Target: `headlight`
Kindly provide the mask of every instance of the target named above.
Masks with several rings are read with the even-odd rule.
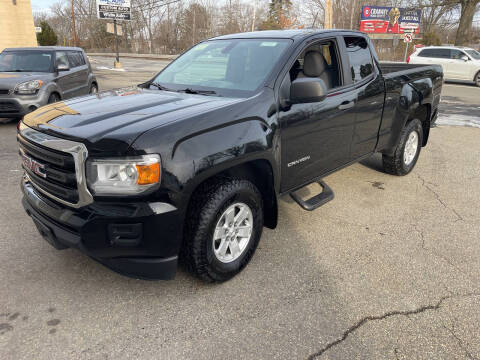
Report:
[[[87,162],[87,182],[91,190],[97,195],[134,195],[142,193],[154,187],[160,183],[161,173],[160,156],[153,154],[139,157],[98,159],[92,159]]]
[[[31,81],[25,82],[17,85],[15,88],[15,93],[23,95],[28,95],[35,94],[41,87],[43,83],[41,80],[33,80]]]

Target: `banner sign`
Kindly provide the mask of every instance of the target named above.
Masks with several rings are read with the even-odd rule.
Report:
[[[389,33],[393,34],[414,33],[418,35],[422,11],[419,9],[411,9],[392,7],[370,6],[362,6],[362,12],[360,30],[367,33]]]
[[[127,20],[131,20],[131,11],[130,0],[97,0],[97,10],[98,18],[101,19]]]

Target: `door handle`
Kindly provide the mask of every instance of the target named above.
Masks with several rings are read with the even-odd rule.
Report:
[[[355,102],[353,100],[351,101],[345,101],[341,103],[338,107],[338,109],[343,110],[349,109],[354,107],[355,106]]]

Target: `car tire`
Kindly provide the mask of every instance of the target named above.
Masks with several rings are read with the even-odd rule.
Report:
[[[97,94],[98,92],[98,86],[96,84],[92,83],[89,90],[89,94]]]
[[[59,101],[60,99],[59,95],[55,93],[54,93],[50,94],[50,95],[48,99],[48,104],[51,104]]]
[[[422,123],[417,119],[413,119],[407,123],[400,134],[400,138],[394,153],[393,156],[382,154],[383,165],[385,172],[393,175],[402,176],[406,175],[412,171],[418,159],[423,142],[423,132]]]
[[[476,75],[474,80],[477,87],[480,87],[480,70]]]
[[[248,264],[256,249],[263,230],[263,206],[261,194],[255,186],[247,180],[229,179],[216,179],[202,186],[194,196],[189,207],[187,218],[184,241],[181,255],[181,259],[191,273],[207,282],[222,282],[230,279],[237,274]]]

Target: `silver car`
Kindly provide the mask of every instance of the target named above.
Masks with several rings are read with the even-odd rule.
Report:
[[[19,118],[43,105],[74,97],[98,92],[98,83],[93,73],[87,56],[81,48],[69,47],[35,47],[33,48],[7,48],[0,55],[0,118]]]

